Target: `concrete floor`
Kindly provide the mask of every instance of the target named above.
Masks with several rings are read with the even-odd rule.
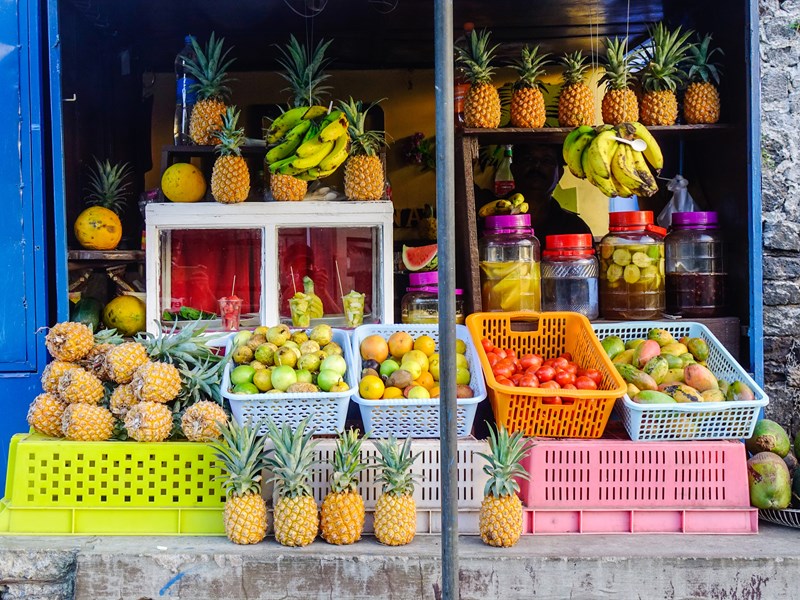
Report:
[[[72,598],[99,600],[212,599],[394,599],[435,600],[439,598],[440,546],[439,536],[419,535],[409,546],[394,548],[382,546],[369,537],[352,546],[338,547],[318,541],[306,548],[284,548],[271,539],[255,546],[239,547],[220,537],[0,537],[0,599],[61,600]],[[737,536],[690,535],[526,536],[513,549],[491,549],[472,536],[459,539],[461,600],[514,599],[667,599],[756,600],[800,598],[800,531],[763,523],[759,535]]]

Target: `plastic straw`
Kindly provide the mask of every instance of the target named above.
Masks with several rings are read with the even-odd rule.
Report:
[[[344,296],[341,278],[338,264],[338,260],[335,260],[335,264],[337,273],[337,277],[340,289],[340,296],[342,297]]]
[[[295,279],[292,266],[290,264],[290,272],[293,288],[295,294],[297,294],[296,284],[295,283]]]
[[[231,296],[234,296],[235,289],[236,275],[233,276],[232,287]]]

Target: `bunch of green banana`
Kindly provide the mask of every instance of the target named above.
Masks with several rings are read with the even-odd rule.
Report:
[[[528,204],[521,193],[515,193],[507,199],[499,199],[491,201],[481,206],[478,212],[478,216],[482,217],[503,215],[522,214],[527,213],[529,208]]]
[[[346,160],[349,154],[348,120],[340,110],[329,111],[325,106],[295,107],[287,111],[273,121],[265,132],[267,143],[271,146],[266,155],[265,162],[270,172],[294,176],[307,181],[311,181],[329,176]]]
[[[605,125],[595,129],[588,126],[581,126],[570,132],[565,140],[562,151],[564,160],[571,173],[577,177],[588,180],[607,196],[629,197],[634,195],[648,197],[656,193],[658,189],[655,177],[651,173],[648,163],[658,174],[663,166],[663,156],[658,144],[650,132],[640,123],[624,123],[615,127]],[[646,143],[646,149],[642,152],[636,151],[628,144],[620,142],[617,137],[629,140],[640,139]]]

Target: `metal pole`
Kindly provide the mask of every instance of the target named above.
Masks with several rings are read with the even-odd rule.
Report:
[[[452,0],[435,0],[435,83],[436,105],[436,176],[439,291],[439,351],[442,358],[440,365],[440,435],[441,439],[440,466],[442,493],[442,600],[456,600],[459,596],[458,542],[456,384],[455,273],[454,200],[454,104],[453,81],[453,29]]]

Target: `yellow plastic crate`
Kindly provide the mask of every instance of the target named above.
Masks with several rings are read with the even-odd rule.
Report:
[[[0,503],[0,532],[17,534],[204,535],[225,534],[222,519],[225,495],[220,482],[213,479],[222,472],[216,465],[211,448],[206,444],[183,442],[146,443],[128,442],[79,442],[56,439],[36,434],[17,434],[11,439],[5,497]]]

